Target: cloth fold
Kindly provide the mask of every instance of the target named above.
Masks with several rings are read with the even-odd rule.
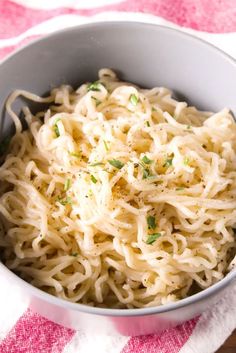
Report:
[[[0,61],[16,49],[34,39],[60,29],[91,22],[119,20],[134,21],[161,24],[180,29],[204,39],[217,46],[236,58],[236,4],[234,0],[217,0],[213,1],[205,0],[105,0],[14,0],[1,0],[0,5]],[[81,332],[77,332],[54,323],[42,317],[28,309],[28,304],[16,286],[10,283],[0,275],[1,284],[0,299],[0,353],[85,353],[96,351],[96,353],[155,353],[213,353],[217,350],[236,327],[236,282],[227,290],[218,303],[200,316],[174,328],[165,331],[158,335],[151,335],[139,337],[127,337],[91,336]]]

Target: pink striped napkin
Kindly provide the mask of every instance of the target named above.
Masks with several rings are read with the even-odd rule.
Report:
[[[211,42],[236,58],[236,0],[141,0],[137,1],[133,0],[18,0],[13,1],[0,0],[0,60],[17,48],[33,39],[60,29],[72,26],[96,21],[119,20],[126,20],[162,24],[172,27],[179,28]],[[1,282],[0,299],[0,353],[77,353],[88,353],[92,352],[101,353],[155,353],[212,353],[217,350],[236,327],[236,284],[229,289],[219,303],[199,317],[189,321],[175,328],[167,330],[158,335],[151,335],[139,337],[126,337],[118,336],[114,337],[93,335],[92,337],[82,332],[77,332],[54,323],[29,310],[24,298],[13,284],[8,283],[0,277]]]

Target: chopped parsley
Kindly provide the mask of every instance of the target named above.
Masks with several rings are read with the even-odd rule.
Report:
[[[75,253],[71,253],[71,256],[76,257],[78,256],[78,253],[76,251]]]
[[[148,127],[150,127],[150,125],[149,121],[146,121],[147,128]]]
[[[91,177],[91,181],[95,184],[97,183],[97,179],[92,175],[89,177]]]
[[[151,216],[148,216],[147,219],[148,228],[151,229],[155,230],[154,229],[156,228],[156,224],[155,217]]]
[[[146,155],[142,158],[142,162],[146,164],[150,164],[154,161],[150,160]]]
[[[105,140],[103,140],[104,146],[107,152],[109,149],[107,143]]]
[[[97,81],[94,82],[89,84],[87,88],[88,93],[90,91],[100,91],[99,85],[100,87],[101,83]]]
[[[154,234],[149,234],[147,240],[146,239],[146,244],[151,245],[160,237],[161,237],[161,233],[152,233]]]
[[[171,166],[172,166],[173,157],[171,158],[167,158],[164,164],[163,163],[163,167],[167,167],[167,168]]]
[[[64,206],[68,204],[72,204],[72,200],[71,197],[67,197],[63,199],[63,198],[58,197],[57,201],[62,205]]]
[[[149,178],[153,176],[151,172],[146,166],[142,164],[142,162],[138,164],[143,168],[143,179],[145,179]]]
[[[149,169],[145,168],[143,170],[143,179],[145,179],[149,178],[153,176]]]
[[[58,121],[62,120],[59,118],[57,119],[56,120],[53,126],[53,129],[57,138],[58,137],[60,136],[60,132],[58,126]]]
[[[186,128],[189,130],[191,129],[191,126],[189,125],[188,124]]]
[[[131,94],[129,99],[132,105],[136,106],[138,103],[139,99],[135,94]]]
[[[96,163],[88,164],[93,167],[98,166],[102,166],[105,164],[101,162],[94,162]]]
[[[154,107],[152,107],[152,112],[156,112],[158,110]]]
[[[9,137],[7,137],[3,139],[0,145],[0,155],[4,154],[8,148],[8,147],[10,143],[11,138]]]
[[[191,160],[187,157],[185,157],[184,160],[184,162],[183,162],[185,166],[188,166],[190,161]]]
[[[68,191],[71,186],[71,179],[66,179],[64,186],[64,191]]]
[[[178,187],[177,186],[176,191],[181,191],[185,189],[184,187]]]
[[[114,167],[118,169],[121,169],[124,165],[125,164],[120,161],[115,159],[111,159],[113,160],[108,160],[108,163]]]
[[[103,102],[99,100],[95,97],[93,95],[91,98],[95,101],[96,105],[96,107]]]

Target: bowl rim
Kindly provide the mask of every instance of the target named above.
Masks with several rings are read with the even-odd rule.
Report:
[[[79,303],[75,303],[55,296],[44,291],[34,286],[21,278],[0,262],[0,272],[4,277],[8,276],[10,280],[20,287],[23,291],[31,294],[32,296],[56,306],[76,312],[81,312],[100,316],[119,317],[124,317],[146,316],[156,314],[161,314],[176,310],[196,303],[215,295],[230,285],[233,281],[236,282],[236,271],[234,270],[228,273],[223,279],[209,287],[195,294],[180,300],[163,305],[140,308],[126,309],[105,308],[95,307]]]
[[[129,309],[119,309],[94,307],[79,303],[75,303],[52,295],[34,286],[17,275],[8,268],[0,261],[0,273],[8,277],[26,291],[39,299],[60,307],[74,311],[103,316],[120,317],[130,317],[147,315],[160,314],[182,308],[198,302],[218,293],[230,285],[233,280],[236,280],[236,270],[233,270],[226,275],[223,279],[209,287],[191,296],[185,298],[178,301],[158,306]],[[236,60],[231,56],[212,44],[200,38],[185,32],[180,29],[171,28],[165,25],[159,25],[150,23],[135,21],[117,21],[100,21],[74,26],[54,32],[30,42],[16,50],[1,61],[0,62],[0,68],[6,64],[13,58],[19,55],[24,51],[37,44],[67,33],[100,27],[123,26],[150,28],[154,30],[171,32],[176,35],[196,43],[201,46],[210,49],[228,61],[230,65],[236,66]]]
[[[134,20],[134,21],[121,20],[103,21],[97,20],[96,22],[92,22],[79,25],[75,25],[68,28],[60,29],[45,35],[43,35],[39,38],[33,39],[27,43],[21,46],[6,56],[4,59],[0,60],[0,66],[4,65],[8,61],[12,58],[16,56],[26,49],[37,44],[62,34],[80,30],[89,29],[95,27],[102,27],[107,26],[107,27],[119,25],[120,26],[124,25],[134,27],[136,26],[151,27],[155,30],[156,27],[160,31],[167,31],[172,32],[181,37],[197,42],[202,45],[211,49],[216,52],[221,56],[228,60],[236,67],[236,58],[227,53],[213,44],[191,33],[186,32],[180,28],[174,28],[167,25],[157,24],[145,22],[138,21]]]

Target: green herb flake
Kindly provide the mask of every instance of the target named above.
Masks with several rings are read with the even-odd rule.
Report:
[[[67,197],[63,199],[63,198],[58,197],[57,200],[60,204],[64,206],[70,204],[72,204],[72,200],[71,197]]]
[[[148,228],[151,229],[155,230],[154,229],[156,228],[156,224],[155,217],[151,216],[148,216],[147,219]]]
[[[154,176],[148,168],[141,162],[139,163],[138,163],[143,169],[143,179],[147,179],[152,177]]]
[[[68,191],[71,186],[71,179],[66,179],[64,186],[64,191]]]
[[[108,163],[114,167],[118,169],[121,169],[124,165],[125,164],[120,161],[115,159],[111,159],[113,160],[108,160]]]
[[[62,120],[59,118],[57,119],[56,120],[53,126],[53,129],[57,138],[58,137],[60,136],[60,132],[58,126],[58,121]]]
[[[100,91],[99,85],[100,87],[101,83],[97,81],[94,82],[89,84],[87,88],[88,93],[90,91]]]
[[[0,155],[3,155],[7,150],[9,146],[11,138],[9,137],[7,137],[3,139],[0,145]]]
[[[97,183],[97,179],[92,175],[89,177],[91,177],[91,181],[95,184]]]
[[[135,94],[131,94],[129,99],[132,105],[136,106],[138,103],[139,99]]]
[[[149,234],[147,240],[146,239],[146,244],[151,245],[160,237],[161,237],[161,233],[152,233],[154,234]]]
[[[186,128],[189,130],[191,129],[191,126],[189,125],[188,124]]]
[[[148,127],[150,127],[150,125],[149,121],[146,121],[147,128]]]
[[[107,152],[108,150],[109,152],[109,149],[106,141],[104,140],[103,139],[104,146]]]
[[[76,251],[75,253],[71,253],[71,256],[76,257],[78,256],[78,253]]]
[[[171,166],[172,166],[172,164],[173,158],[167,158],[164,164],[163,163],[163,167],[167,167],[167,168]]]
[[[185,157],[183,162],[185,166],[188,166],[190,161],[191,160],[187,157]]]
[[[153,176],[150,170],[149,169],[145,167],[146,166],[141,163],[138,164],[143,168],[143,179],[147,179]]]
[[[95,101],[96,105],[96,107],[103,102],[99,100],[95,97],[93,95],[91,98]]]
[[[152,112],[156,112],[158,110],[154,107],[152,107]]]
[[[154,160],[150,160],[146,155],[142,158],[142,162],[146,164],[151,164],[153,161]]]
[[[104,166],[104,163],[100,162],[97,162],[89,164],[91,167],[100,166]]]
[[[143,170],[143,179],[147,179],[153,176],[149,169],[145,168]]]
[[[176,191],[182,191],[186,188],[182,187],[178,187],[177,186]]]

